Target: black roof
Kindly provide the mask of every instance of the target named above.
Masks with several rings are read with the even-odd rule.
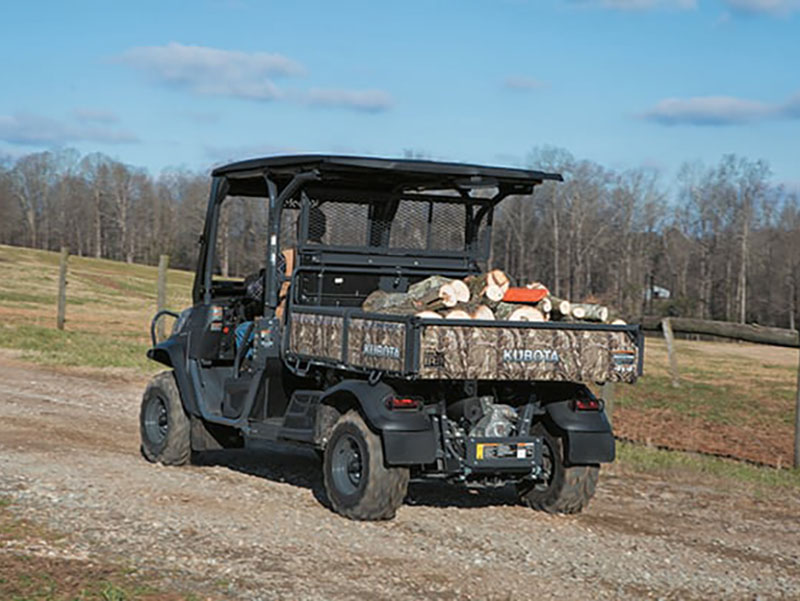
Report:
[[[515,168],[484,166],[458,163],[421,160],[376,158],[353,156],[319,155],[287,155],[252,159],[233,163],[213,169],[212,175],[216,177],[224,176],[230,181],[230,195],[260,195],[264,192],[262,174],[268,171],[279,186],[284,185],[297,173],[314,170],[318,171],[324,184],[351,189],[381,189],[385,190],[449,188],[490,184],[512,189],[521,194],[531,193],[532,187],[546,180],[563,181],[560,174]]]

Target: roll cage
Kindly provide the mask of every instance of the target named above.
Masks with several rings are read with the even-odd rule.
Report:
[[[299,210],[296,253],[299,258],[296,269],[314,271],[318,266],[337,265],[351,269],[381,270],[399,277],[405,273],[438,273],[459,276],[478,271],[478,262],[488,257],[494,206],[510,195],[532,195],[535,186],[546,180],[562,181],[561,175],[537,171],[417,160],[401,160],[321,155],[300,155],[247,160],[214,169],[193,294],[194,303],[211,303],[220,204],[229,196],[260,197],[268,201],[268,238],[264,290],[264,316],[273,315],[279,303],[279,291],[286,276],[278,272],[278,258],[281,251],[281,217],[285,209]],[[333,203],[367,204],[368,231],[365,245],[312,244],[309,238],[309,213],[312,206]],[[428,204],[426,247],[412,249],[392,247],[389,243],[390,231],[402,200]],[[452,250],[432,249],[434,205],[451,204],[465,206],[463,249]]]

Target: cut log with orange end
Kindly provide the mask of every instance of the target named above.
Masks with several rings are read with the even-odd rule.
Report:
[[[505,302],[522,303],[538,303],[548,296],[548,291],[545,289],[532,289],[516,287],[509,287],[501,299]]]

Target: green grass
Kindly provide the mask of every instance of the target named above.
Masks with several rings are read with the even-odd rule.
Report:
[[[143,371],[149,371],[156,369],[156,365],[147,359],[145,354],[149,345],[138,338],[128,339],[119,335],[82,332],[62,331],[42,326],[22,324],[14,326],[0,325],[0,347],[23,351],[23,358],[44,364],[57,366],[114,367],[132,368]]]
[[[701,476],[709,476],[724,481],[734,481],[762,488],[782,487],[800,491],[800,470],[776,469],[757,466],[733,460],[685,452],[662,450],[624,442],[617,442],[617,461],[622,465],[638,471],[656,473],[663,476],[669,476],[678,473],[690,476],[699,483]]]

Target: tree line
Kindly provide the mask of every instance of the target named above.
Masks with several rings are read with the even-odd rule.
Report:
[[[490,262],[523,282],[542,281],[554,295],[575,300],[598,300],[631,318],[646,314],[666,314],[795,328],[798,310],[798,280],[800,276],[800,198],[773,183],[767,163],[728,154],[713,166],[689,161],[680,168],[676,181],[665,182],[654,169],[615,170],[575,157],[563,149],[537,148],[527,161],[535,168],[563,173],[565,183],[547,182],[537,188],[533,199],[512,197],[502,202],[495,214]],[[0,243],[52,250],[66,246],[79,255],[155,265],[160,254],[170,254],[173,267],[193,269],[209,191],[209,175],[185,170],[166,170],[156,176],[98,153],[81,156],[75,149],[27,154],[13,161],[0,159]],[[243,275],[259,267],[265,242],[266,208],[260,201],[233,203],[221,216],[219,249],[220,269],[224,274]],[[653,287],[670,290],[670,299],[654,298]]]

